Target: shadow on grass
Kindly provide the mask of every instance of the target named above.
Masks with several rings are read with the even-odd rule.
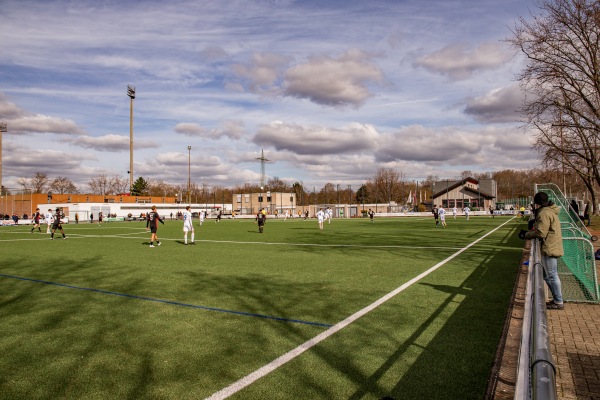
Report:
[[[519,266],[521,251],[517,246],[523,242],[515,238],[518,227],[510,227],[500,241],[515,246],[506,250],[498,246],[498,237],[487,239],[460,256],[460,263],[452,262],[425,279],[411,289],[410,309],[389,304],[382,306],[376,317],[361,319],[353,329],[360,331],[342,345],[318,346],[311,351],[337,375],[343,375],[355,389],[350,394],[340,397],[339,388],[329,386],[325,380],[317,380],[307,371],[297,370],[295,379],[306,383],[321,398],[345,398],[354,399],[391,397],[397,399],[481,399],[484,395],[491,367],[500,336]],[[365,359],[384,359],[382,363],[370,366],[363,363]]]
[[[143,299],[119,296],[118,293],[140,293],[153,290],[146,280],[157,278],[153,271],[148,275],[123,271],[121,278],[116,276],[119,270],[100,270],[106,263],[101,256],[74,261],[64,256],[60,265],[42,274],[43,278],[18,279],[14,271],[21,271],[23,277],[35,275],[24,260],[11,266],[13,278],[1,277],[0,282],[3,294],[0,298],[0,318],[3,322],[0,332],[0,350],[3,355],[0,365],[0,398],[81,398],[86,397],[111,398],[202,398],[210,393],[212,385],[224,378],[222,368],[210,369],[206,367],[227,361],[223,368],[238,371],[237,365],[248,361],[238,348],[263,348],[262,353],[274,358],[292,343],[302,342],[327,328],[286,321],[247,317],[248,322],[241,324],[235,319],[235,327],[242,325],[241,340],[228,343],[222,339],[228,335],[229,313],[209,313],[223,325],[210,327],[214,332],[197,337],[197,323],[191,318],[190,309],[172,304],[161,306]],[[264,276],[217,276],[201,271],[186,271],[184,292],[204,292],[204,298],[223,299],[223,292],[231,293],[234,307],[247,313],[264,314],[294,319],[292,309],[307,299],[321,297],[321,284],[295,284],[265,280]],[[327,309],[325,302],[319,306],[322,318],[337,319],[335,310]],[[86,291],[85,287],[113,288],[115,294]],[[195,345],[184,350],[191,334]],[[275,336],[280,344],[274,347],[269,340]],[[207,391],[204,395],[197,394],[200,386]],[[262,364],[263,358],[257,357],[253,362]],[[174,322],[166,317],[175,314]],[[237,362],[236,353],[242,358]]]
[[[127,324],[140,318],[138,307],[128,307],[131,298],[115,296],[104,296],[100,293],[86,290],[83,283],[81,287],[68,285],[84,279],[86,275],[93,276],[95,287],[110,286],[114,281],[114,274],[98,274],[97,269],[103,267],[103,257],[84,258],[76,261],[63,256],[60,263],[50,263],[43,272],[38,268],[37,273],[26,260],[14,262],[11,266],[13,274],[1,277],[0,318],[3,322],[0,328],[0,352],[4,355],[0,361],[0,398],[66,398],[80,398],[96,394],[105,398],[127,398],[127,392],[130,386],[134,398],[139,398],[149,380],[149,353],[140,352],[130,340],[121,340],[114,334],[128,331]],[[114,371],[122,371],[123,364],[118,362],[120,357],[129,364],[131,357],[136,359],[136,367],[126,373],[127,385],[120,385],[122,379]],[[119,289],[133,292],[143,286],[143,278],[129,278]],[[111,391],[116,387],[120,388],[115,392]]]
[[[421,282],[420,286],[427,286],[446,295],[446,298],[437,308],[396,350],[371,376],[355,377],[356,383],[360,382],[360,388],[349,398],[354,399],[361,399],[368,393],[377,393],[399,399],[481,399],[485,392],[488,377],[505,318],[520,260],[520,251],[510,250],[496,250],[488,253],[466,280],[457,286]],[[396,384],[390,392],[382,393],[378,383],[409,352],[410,348],[424,342],[423,337],[436,320],[446,318],[442,315],[457,302],[459,304],[437,333],[422,349],[416,360]],[[468,265],[481,258],[477,255],[465,257],[464,264]],[[515,238],[517,229],[512,229],[507,236]],[[514,243],[523,243],[514,239]]]

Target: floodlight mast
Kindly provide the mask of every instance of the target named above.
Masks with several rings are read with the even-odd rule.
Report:
[[[133,169],[133,105],[135,97],[135,86],[127,85],[127,94],[130,98],[130,166],[129,170],[130,188],[130,194],[132,193],[133,189],[134,170]]]
[[[3,133],[7,132],[7,123],[3,122],[1,123],[0,124],[0,195],[3,195],[3,188],[4,190],[2,183],[2,137]]]
[[[191,205],[191,146],[189,145],[187,146],[188,150],[188,205],[192,206]]]

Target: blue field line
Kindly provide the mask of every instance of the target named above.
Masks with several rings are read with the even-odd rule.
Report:
[[[4,274],[0,273],[0,277],[45,284],[78,290],[87,291],[104,294],[154,302],[204,310],[209,311],[213,311],[238,315],[252,317],[274,320],[279,321],[324,327],[328,328],[334,325],[331,324],[323,323],[299,320],[253,313],[216,308],[191,304],[168,300],[159,299],[123,293],[115,292],[99,289],[89,288],[53,282]]]

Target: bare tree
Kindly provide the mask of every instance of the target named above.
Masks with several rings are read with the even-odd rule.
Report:
[[[30,178],[21,177],[17,179],[17,184],[25,191],[30,191],[33,193],[43,193],[48,186],[49,180],[46,174],[38,172],[36,172],[34,176]]]
[[[285,182],[279,178],[277,177],[273,177],[267,181],[266,186],[270,191],[277,192],[287,192],[291,191],[291,185]]]
[[[121,177],[116,175],[108,179],[108,190],[110,194],[128,193],[130,189],[129,186],[129,178],[125,177]]]
[[[49,190],[54,193],[62,194],[71,193],[77,193],[78,191],[76,187],[72,181],[68,178],[59,176],[52,181],[49,186]]]
[[[473,171],[467,170],[461,172],[460,179],[466,179],[470,177],[473,177],[474,175]]]
[[[47,188],[49,183],[49,179],[46,174],[38,172],[36,172],[34,176],[30,180],[33,194],[34,193],[43,193]]]
[[[97,176],[92,178],[88,184],[92,194],[100,194],[104,195],[110,193],[110,178],[103,174]]]
[[[17,179],[17,184],[20,186],[23,191],[27,191],[31,190],[31,183],[29,178],[23,177],[21,177]]]
[[[317,202],[324,204],[332,204],[337,202],[337,195],[336,186],[331,182],[325,184],[319,192],[317,196]]]
[[[159,196],[163,197],[170,196],[177,196],[180,192],[182,195],[182,199],[185,199],[187,202],[187,184],[178,186],[166,183],[163,181],[152,180],[148,182],[148,186],[147,190],[149,196]],[[195,184],[192,184],[191,191],[193,196]]]
[[[379,168],[376,174],[372,181],[373,187],[373,191],[377,198],[376,201],[381,202],[398,201],[402,201],[401,197],[402,193],[402,183],[405,178],[404,174],[400,171],[390,168]]]
[[[600,161],[599,147],[600,133],[600,2],[588,0],[545,0],[540,3],[541,15],[535,17],[531,22],[521,18],[513,31],[513,37],[507,41],[526,56],[527,64],[518,77],[526,96],[522,110],[528,125],[536,129],[535,146],[549,164],[560,164],[576,172],[588,188],[595,207],[595,193],[593,181],[600,185],[600,174],[598,168]]]

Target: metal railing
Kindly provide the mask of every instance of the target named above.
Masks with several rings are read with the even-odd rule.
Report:
[[[543,277],[543,268],[539,240],[533,239],[530,251],[529,269],[524,318],[519,361],[519,367],[514,398],[518,400],[553,400],[557,399],[556,384],[556,370],[551,353],[546,314],[546,306],[545,283]]]

